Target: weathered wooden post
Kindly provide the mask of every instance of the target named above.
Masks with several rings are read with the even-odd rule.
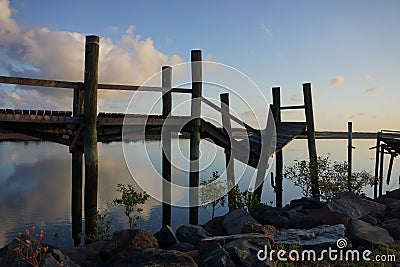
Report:
[[[352,122],[348,122],[348,179],[347,183],[348,191],[351,192],[352,190],[351,179],[352,181],[352,148],[353,150],[352,141]]]
[[[379,179],[379,196],[382,196],[383,188],[383,181],[384,157],[385,151],[384,153],[385,148],[384,144],[381,144],[380,157],[380,162]]]
[[[72,237],[74,241],[74,246],[79,246],[81,238],[80,234],[82,231],[82,169],[83,149],[81,145],[77,145],[72,151],[72,186],[71,205],[72,227]],[[73,117],[79,117],[82,111],[81,108],[81,100],[80,102],[82,92],[79,88],[75,88],[73,98]],[[77,134],[79,135],[79,131]]]
[[[96,222],[97,200],[98,178],[98,165],[97,142],[97,132],[96,128],[97,110],[98,71],[99,49],[99,36],[86,36],[85,57],[84,91],[84,142],[85,164],[85,194],[84,198],[85,222],[85,233],[88,237],[91,234],[95,234]]]
[[[200,152],[199,148],[200,144],[201,108],[202,86],[202,59],[200,50],[191,50],[191,60],[192,82],[192,91],[191,114],[193,124],[192,130],[190,134],[190,179],[189,183],[190,187],[190,193],[189,200],[190,204],[189,217],[189,224],[198,224],[198,216],[199,194],[198,190],[199,182],[199,162]]]
[[[388,169],[387,178],[386,184],[389,185],[390,183],[391,176],[392,170],[394,159],[396,155],[395,153],[391,153],[391,155]]]
[[[282,185],[283,179],[283,151],[281,150],[276,153],[276,163],[275,161],[276,167],[275,187],[276,199],[276,207],[282,207],[282,197],[283,189]],[[272,87],[273,105],[273,114],[275,119],[275,123],[276,125],[280,123],[281,121],[281,111],[280,106],[281,108],[280,91],[280,87],[274,87],[273,89]]]
[[[377,141],[376,146],[375,163],[375,168],[374,185],[374,198],[375,200],[378,196],[378,184],[379,166],[379,160],[380,142],[380,136],[381,136],[380,132],[377,132]]]
[[[220,94],[221,107],[222,125],[224,130],[230,139],[233,138],[232,135],[231,123],[229,107],[229,93],[222,93],[224,94]],[[235,184],[234,167],[234,161],[233,150],[232,148],[233,144],[231,142],[230,146],[231,148],[229,154],[226,148],[225,149],[225,158],[226,168],[227,180],[228,188],[232,188]],[[228,202],[229,204],[233,203],[234,199],[230,190],[228,193]],[[229,207],[232,205],[228,205]]]
[[[163,129],[162,136],[163,136],[162,143],[163,152],[162,161],[163,190],[162,221],[163,226],[167,225],[171,225],[171,183],[171,161],[170,163],[171,155],[171,133],[167,124]],[[172,86],[172,68],[168,66],[162,66],[162,87],[167,89],[169,91],[163,92],[162,99],[162,114],[165,119],[170,115],[172,108],[172,96],[170,90]]]
[[[303,83],[303,89],[304,101],[306,121],[307,125],[307,132],[308,146],[310,162],[310,174],[311,186],[312,196],[317,199],[320,199],[318,176],[317,153],[316,149],[315,134],[314,122],[313,111],[312,100],[311,87],[311,83]]]

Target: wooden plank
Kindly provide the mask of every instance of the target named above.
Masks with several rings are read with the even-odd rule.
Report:
[[[14,77],[4,76],[0,76],[0,83],[9,84],[23,85],[30,86],[51,87],[66,88],[78,88],[78,83],[76,82],[61,81],[53,80],[38,79],[28,78]]]
[[[303,105],[294,105],[292,106],[283,106],[278,108],[281,110],[288,110],[299,109],[303,109],[306,107]]]

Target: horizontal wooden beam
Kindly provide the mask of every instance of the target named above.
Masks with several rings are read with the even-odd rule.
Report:
[[[294,105],[292,106],[283,106],[278,108],[281,110],[286,110],[299,109],[303,109],[306,107],[303,105]]]
[[[80,89],[80,82],[76,82],[62,81],[41,79],[25,78],[18,77],[0,76],[0,83],[9,84],[30,86],[47,87],[63,88],[72,89]],[[164,92],[168,90],[175,93],[191,93],[191,89],[183,88],[171,88],[173,89],[163,87],[141,86],[127,85],[105,84],[98,84],[98,89],[114,90],[131,91],[137,91]]]

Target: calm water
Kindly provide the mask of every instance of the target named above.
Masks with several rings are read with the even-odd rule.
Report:
[[[0,247],[4,246],[14,238],[17,234],[32,226],[45,230],[46,236],[46,241],[55,244],[53,239],[55,232],[61,237],[56,244],[62,248],[68,248],[73,246],[71,235],[70,198],[71,194],[71,158],[67,147],[47,142],[2,142],[0,148]],[[113,199],[119,196],[116,187],[118,183],[134,184],[124,161],[122,143],[99,144],[99,181],[98,204],[100,208],[104,208]],[[221,174],[224,169],[224,151],[202,140],[201,147],[202,156],[200,165],[204,168],[201,174],[201,179],[208,179],[214,170],[218,170]],[[364,169],[374,171],[374,151],[367,148],[374,146],[374,140],[353,140],[355,148],[353,155],[353,171]],[[138,223],[138,227],[154,232],[161,228],[161,204],[152,198],[144,207],[144,210]],[[347,159],[347,140],[317,140],[317,146],[318,154],[323,155],[330,153],[332,160],[342,161]],[[290,165],[294,159],[307,159],[307,145],[306,140],[296,140],[284,149],[284,160],[286,165]],[[129,143],[131,149],[141,149],[144,145],[156,169],[161,170],[161,145],[159,141]],[[178,166],[189,153],[189,140],[173,140],[173,147],[180,147],[181,153],[172,152],[174,160]],[[172,226],[176,229],[180,224],[188,222],[188,210],[184,208],[172,208]],[[111,208],[111,214],[115,230],[129,227],[126,218],[119,208]],[[291,199],[301,197],[301,192],[288,181],[284,181],[284,191],[283,195],[284,203],[288,203]],[[397,158],[394,164],[391,184],[383,189],[398,189],[398,178],[400,174],[400,165]],[[173,182],[183,185],[188,184],[188,174],[173,168]],[[235,163],[235,173],[242,173],[243,178],[252,177],[254,170],[239,163]],[[262,201],[269,203],[274,200],[274,194],[268,179],[265,185]],[[140,161],[143,155],[139,155],[137,160],[138,166],[135,175],[149,176],[146,168],[141,168]],[[210,219],[210,211],[200,207],[200,224]],[[216,215],[225,213],[226,209],[218,209]],[[370,188],[366,188],[367,195],[371,195]],[[386,159],[385,172],[386,177],[388,159]]]

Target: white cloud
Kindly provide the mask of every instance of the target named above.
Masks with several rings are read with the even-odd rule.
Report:
[[[365,90],[366,93],[377,93],[383,91],[384,88],[381,86],[375,86],[377,87],[372,87]]]
[[[109,26],[108,28],[107,26],[107,31],[113,34],[119,33],[120,27],[116,26]]]
[[[85,37],[82,33],[49,30],[47,27],[28,28],[20,26],[12,17],[12,13],[8,0],[0,0],[0,53],[3,57],[0,61],[0,70],[5,71],[8,75],[15,76],[61,80],[83,81],[84,57],[84,47]],[[102,38],[100,44],[99,73],[99,82],[104,83],[130,84],[139,85],[152,75],[161,70],[162,65],[174,65],[184,61],[177,55],[168,56],[156,49],[153,42],[150,38],[144,39],[134,33],[134,25],[128,27],[125,33],[116,44],[109,38]],[[0,99],[8,98],[17,108],[21,104],[26,108],[52,108],[71,109],[71,101],[72,93],[68,94],[63,90],[48,88],[17,87],[11,94],[6,95],[4,90],[0,90]],[[108,103],[112,105],[111,101],[119,103],[127,103],[128,100],[126,94],[114,91],[101,91],[99,98],[104,98],[108,100],[99,103]],[[111,28],[117,30],[115,26]]]
[[[272,38],[272,36],[273,34],[271,29],[267,27],[263,22],[260,27],[262,31],[266,34],[268,38]]]
[[[375,78],[369,75],[365,75],[363,78],[363,80],[365,83],[369,83],[373,81],[374,79]]]
[[[342,86],[344,84],[345,80],[343,75],[338,75],[340,76],[337,76],[331,80],[331,84],[334,88],[338,88]]]

